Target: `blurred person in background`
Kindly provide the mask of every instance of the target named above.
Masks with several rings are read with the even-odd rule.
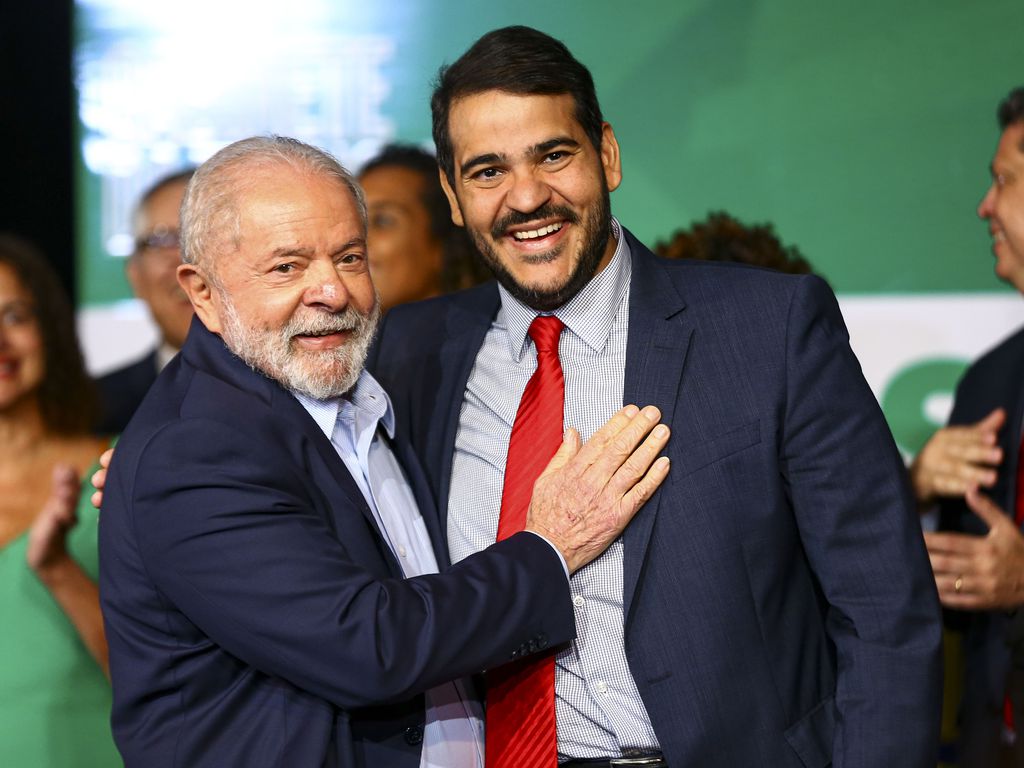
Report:
[[[433,155],[413,145],[390,144],[363,166],[358,179],[364,190],[368,209],[368,247],[372,279],[385,309],[403,303],[428,298],[479,284],[490,278],[490,273],[473,257],[471,245],[464,230],[452,222],[447,201],[438,178],[437,162]]]
[[[964,632],[963,696],[960,707],[961,768],[1024,766],[1024,622],[1024,488],[1021,442],[1024,411],[1024,328],[1019,330],[970,366],[958,385],[948,427],[938,430],[919,452],[910,469],[915,496],[922,508],[939,503],[941,532],[925,534],[941,602],[950,610],[948,624]],[[990,167],[992,181],[976,212],[988,224],[997,276],[1024,294],[1024,86],[1012,90],[996,110],[1001,135]]]
[[[706,220],[691,223],[688,229],[676,230],[668,241],[658,242],[653,249],[656,254],[668,258],[684,258],[742,263],[773,269],[791,274],[813,274],[811,266],[795,246],[784,246],[775,234],[771,223],[746,225],[722,210],[708,213]]]
[[[96,431],[103,434],[115,434],[122,431],[163,367],[183,345],[192,316],[192,306],[176,281],[176,268],[181,263],[178,222],[179,210],[186,187],[194,171],[191,167],[160,178],[143,193],[133,215],[134,250],[125,263],[126,274],[135,296],[145,303],[160,335],[158,346],[147,352],[145,356],[107,374],[98,380],[101,402],[101,417]]]
[[[97,514],[87,503],[76,509],[79,476],[93,465],[106,443],[88,433],[95,420],[95,396],[78,347],[72,309],[51,267],[34,247],[15,236],[0,234],[0,617],[0,765],[39,768],[108,766],[120,765],[109,728],[110,690],[106,677],[107,653],[95,580],[97,572]]]

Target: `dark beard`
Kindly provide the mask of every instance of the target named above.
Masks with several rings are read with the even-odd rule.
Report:
[[[478,255],[499,282],[515,299],[540,312],[550,312],[570,301],[592,279],[603,256],[611,233],[610,197],[606,182],[601,178],[602,193],[600,205],[582,221],[583,235],[580,258],[568,279],[562,286],[549,290],[534,289],[518,283],[510,272],[501,262],[488,240],[478,232],[467,229],[475,246]],[[557,216],[575,225],[580,224],[580,217],[566,207],[547,205],[529,214],[513,213],[505,217],[492,228],[491,236],[496,240],[503,236],[508,227]],[[546,253],[534,255],[533,260],[538,263],[552,260],[561,254],[564,244]]]

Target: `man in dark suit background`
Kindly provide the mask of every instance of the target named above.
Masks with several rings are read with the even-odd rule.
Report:
[[[667,459],[654,460],[668,437],[655,409],[624,408],[582,449],[572,431],[535,487],[524,531],[438,576],[448,556],[421,469],[395,428],[388,396],[361,367],[380,311],[367,268],[365,203],[356,182],[332,157],[298,141],[276,137],[244,140],[221,150],[195,173],[182,207],[183,256],[178,275],[197,312],[186,345],[160,375],[120,442],[107,479],[100,532],[102,598],[114,691],[112,729],[127,766],[281,766],[483,766],[478,706],[461,677],[569,640],[575,629],[567,577],[602,551],[667,474]]]
[[[618,142],[610,125],[603,121],[590,74],[558,41],[527,27],[511,27],[487,34],[441,74],[432,100],[434,140],[453,219],[465,227],[499,283],[389,311],[369,366],[394,399],[400,433],[410,435],[442,512],[454,563],[494,541],[506,451],[517,403],[536,366],[535,346],[526,333],[538,315],[553,314],[564,324],[557,350],[564,373],[565,423],[587,434],[625,401],[655,402],[673,428],[672,476],[608,552],[571,578],[579,637],[556,649],[555,693],[542,704],[557,712],[557,747],[531,765],[552,765],[556,748],[563,767],[613,765],[682,766],[934,766],[937,745],[941,683],[939,609],[900,457],[854,356],[835,299],[822,280],[723,264],[658,260],[611,216],[609,196],[622,179]],[[520,746],[502,738],[493,767],[526,765],[502,756]],[[489,715],[487,748],[490,768],[492,723]]]
[[[107,434],[115,434],[122,431],[161,370],[183,345],[192,317],[192,306],[176,280],[176,270],[181,261],[178,216],[182,199],[194,169],[189,168],[158,179],[141,196],[133,214],[132,225],[135,246],[125,265],[126,275],[136,297],[144,302],[159,334],[158,345],[142,357],[100,377],[97,382],[101,398],[101,419],[96,431]]]
[[[925,534],[940,599],[951,610],[951,623],[964,631],[964,680],[960,713],[961,747],[960,764],[965,768],[1024,767],[1024,647],[1024,534],[1024,495],[1021,488],[1021,426],[1024,416],[1024,330],[1019,330],[970,366],[958,385],[948,427],[938,431],[917,456],[911,470],[916,495],[923,504],[940,501],[940,525],[949,531]],[[997,116],[1001,134],[991,166],[992,182],[978,208],[978,216],[988,222],[997,276],[1024,293],[1024,88],[1016,88],[998,105]]]

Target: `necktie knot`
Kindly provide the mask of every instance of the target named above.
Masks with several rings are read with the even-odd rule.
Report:
[[[528,333],[533,340],[536,347],[538,355],[554,353],[557,358],[559,338],[564,326],[561,320],[552,315],[539,315],[534,319],[529,328]]]

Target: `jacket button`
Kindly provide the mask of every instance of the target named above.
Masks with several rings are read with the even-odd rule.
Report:
[[[422,726],[411,726],[406,729],[404,733],[404,740],[408,745],[413,746],[421,744],[423,740],[423,730]]]

